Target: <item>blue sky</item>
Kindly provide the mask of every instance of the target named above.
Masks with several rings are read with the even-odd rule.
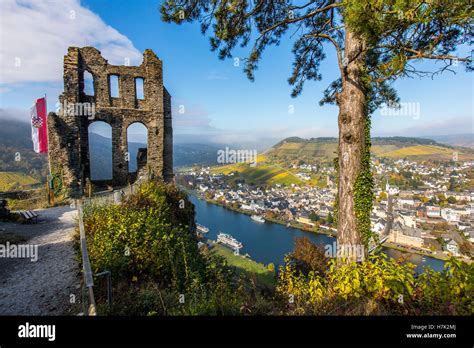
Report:
[[[162,23],[158,9],[160,1],[153,0],[128,1],[122,0],[48,1],[42,6],[24,1],[5,0],[2,4],[2,52],[2,64],[0,74],[0,108],[19,117],[27,116],[23,110],[27,110],[35,98],[47,92],[49,112],[54,110],[56,100],[62,89],[62,57],[70,45],[95,45],[111,63],[120,64],[124,57],[130,57],[133,63],[140,64],[140,54],[149,47],[163,60],[165,85],[173,97],[173,112],[175,135],[185,138],[225,143],[246,142],[274,142],[291,135],[304,137],[337,136],[337,108],[333,106],[320,107],[318,103],[325,88],[338,74],[332,48],[328,47],[326,59],[322,65],[323,81],[307,83],[302,94],[296,98],[290,98],[291,88],[287,83],[292,63],[291,43],[287,40],[277,47],[271,47],[265,53],[253,83],[244,76],[242,65],[236,67],[233,60],[219,60],[216,53],[210,51],[208,38],[201,35],[198,24],[179,25]],[[373,135],[400,135],[421,136],[468,133],[473,133],[473,84],[472,73],[466,73],[460,64],[454,68],[456,75],[448,72],[433,78],[399,80],[395,85],[403,102],[419,103],[420,113],[417,117],[381,115],[378,110],[373,117]],[[46,53],[28,62],[29,57],[37,55],[37,42],[44,42]],[[32,14],[38,15],[37,19],[48,18],[52,29],[33,22]],[[16,57],[20,57],[23,65],[18,69],[11,64]],[[235,51],[235,57],[244,57],[247,49]],[[7,23],[6,17],[15,19],[14,23]],[[180,107],[185,109],[184,115],[178,112]],[[430,63],[425,63],[422,68],[430,67]],[[24,66],[27,62],[31,70]]]

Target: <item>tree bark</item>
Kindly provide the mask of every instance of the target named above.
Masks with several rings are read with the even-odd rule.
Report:
[[[342,254],[341,256],[346,257],[350,260],[355,260],[356,256],[348,252],[356,247],[363,248],[362,237],[358,231],[354,200],[354,186],[361,167],[361,158],[364,154],[365,140],[365,126],[367,114],[366,108],[367,100],[362,81],[362,75],[365,62],[365,46],[362,38],[355,34],[346,26],[344,61],[344,72],[342,78],[342,89],[337,98],[339,109],[338,121],[339,131],[338,162],[339,169],[338,192],[338,222],[337,241],[339,250]]]

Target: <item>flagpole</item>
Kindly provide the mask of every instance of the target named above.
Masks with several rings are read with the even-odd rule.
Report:
[[[49,154],[49,143],[48,128],[47,121],[48,117],[47,104],[47,97],[46,93],[44,94],[45,104],[46,120],[46,124],[44,125],[46,128],[48,143],[47,147],[48,149],[47,153],[48,159],[49,174],[47,177],[48,196],[48,200],[49,204],[54,203],[54,196],[53,185],[52,180],[53,180],[51,168],[51,160]]]
[[[45,100],[46,118],[46,125],[47,135],[48,133],[48,128],[47,121],[48,117],[47,104],[47,96],[45,92],[44,96]],[[48,149],[47,156],[48,154],[48,159],[49,175],[52,176],[51,167],[51,162],[49,154],[49,135],[48,138]]]

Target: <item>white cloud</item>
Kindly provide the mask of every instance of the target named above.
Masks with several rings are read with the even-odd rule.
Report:
[[[68,46],[93,46],[100,50],[103,56],[112,64],[125,64],[125,58],[129,59],[131,65],[141,64],[142,56],[129,39],[107,24],[98,16],[88,9],[82,6],[78,0],[23,1],[19,0],[0,0],[0,83],[5,84],[25,82],[34,82],[57,81],[62,79],[63,69],[63,57],[67,52]]]
[[[8,108],[0,108],[0,120],[4,119],[9,120],[14,120],[24,122],[30,122],[31,118],[31,116],[28,109]]]

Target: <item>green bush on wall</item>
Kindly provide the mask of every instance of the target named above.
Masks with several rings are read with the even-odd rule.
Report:
[[[191,282],[195,277],[199,277],[202,269],[202,259],[199,255],[196,238],[190,225],[194,220],[194,208],[187,198],[185,194],[177,190],[174,186],[157,182],[150,182],[142,185],[136,193],[128,197],[119,205],[93,206],[85,209],[84,214],[85,229],[87,233],[88,247],[93,271],[98,272],[109,269],[115,278],[134,280],[145,277],[153,279],[162,284],[168,284],[180,288]]]

